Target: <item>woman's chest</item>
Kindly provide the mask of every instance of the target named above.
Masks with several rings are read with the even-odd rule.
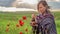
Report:
[[[42,16],[37,16],[36,18],[36,22],[39,23],[41,23],[44,19],[46,17]]]

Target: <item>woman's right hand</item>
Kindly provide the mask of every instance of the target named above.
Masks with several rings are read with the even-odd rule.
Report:
[[[31,22],[31,26],[36,26],[36,22],[32,21],[34,22]]]
[[[34,13],[32,14],[32,18],[35,18],[36,17]]]

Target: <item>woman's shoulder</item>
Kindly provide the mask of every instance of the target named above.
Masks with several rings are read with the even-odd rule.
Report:
[[[45,18],[49,18],[54,19],[54,16],[51,14],[45,14],[44,16]]]
[[[47,23],[51,23],[51,25],[54,21],[53,15],[45,15],[45,18],[43,18],[42,23],[47,24]]]

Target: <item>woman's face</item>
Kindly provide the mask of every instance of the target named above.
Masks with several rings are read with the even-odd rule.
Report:
[[[39,8],[38,11],[40,13],[44,13],[46,9],[45,5],[44,7],[42,3],[38,5],[40,6],[37,8]]]

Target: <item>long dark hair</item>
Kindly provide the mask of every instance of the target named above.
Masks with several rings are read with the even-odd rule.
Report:
[[[42,3],[45,8],[46,6],[46,13],[50,13],[50,9],[49,11],[50,7],[51,6],[48,6],[47,2],[43,0],[39,1],[39,3],[37,4],[37,8],[39,11],[39,4],[41,4]]]

